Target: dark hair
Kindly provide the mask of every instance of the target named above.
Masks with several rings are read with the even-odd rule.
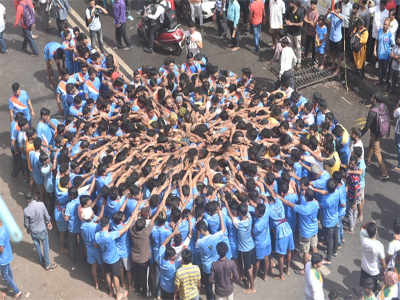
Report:
[[[366,225],[366,230],[368,234],[369,238],[371,238],[375,237],[375,236],[377,232],[377,227],[375,223],[373,222],[371,222]]]
[[[192,262],[192,252],[188,249],[184,249],[181,254],[182,258],[183,265],[184,264],[188,264]]]
[[[217,252],[220,258],[224,258],[225,257],[227,252],[228,252],[228,247],[226,243],[224,242],[219,242],[216,247]]]
[[[109,223],[110,221],[109,217],[105,216],[101,218],[100,223],[101,228],[102,228],[106,227]]]

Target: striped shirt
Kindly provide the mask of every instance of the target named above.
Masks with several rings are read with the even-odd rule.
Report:
[[[175,278],[175,284],[178,291],[179,289],[179,295],[181,300],[190,300],[194,298],[200,294],[198,289],[201,278],[201,275],[199,267],[190,263],[190,264],[183,265],[177,270]]]

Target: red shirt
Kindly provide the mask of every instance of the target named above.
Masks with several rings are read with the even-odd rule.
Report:
[[[24,23],[23,20],[24,9],[24,5],[29,5],[33,10],[34,8],[32,1],[33,0],[22,0],[20,1],[15,1],[14,4],[15,6],[17,3],[16,10],[16,17],[15,21],[14,26],[20,26],[25,29],[27,28]]]
[[[251,3],[249,8],[250,12],[250,23],[253,25],[257,25],[261,24],[264,16],[265,11],[264,10],[264,2],[261,0],[256,0]]]

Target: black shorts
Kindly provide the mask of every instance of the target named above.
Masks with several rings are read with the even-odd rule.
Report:
[[[110,273],[114,276],[116,276],[120,277],[121,275],[121,260],[119,260],[115,263],[111,264],[104,263],[104,267],[105,273]]]
[[[242,265],[243,265],[244,271],[248,271],[252,266],[256,264],[256,252],[254,247],[252,250],[245,252],[243,252],[239,251],[239,253]]]
[[[331,53],[341,53],[343,51],[343,47],[342,40],[341,40],[338,42],[334,42],[330,40],[329,41],[329,49]]]
[[[360,281],[360,286],[363,287],[364,287],[365,283],[366,282],[368,278],[372,278],[372,279],[374,283],[374,289],[373,287],[374,292],[376,292],[378,288],[378,280],[380,276],[379,274],[373,276],[369,274],[363,270],[361,268]]]

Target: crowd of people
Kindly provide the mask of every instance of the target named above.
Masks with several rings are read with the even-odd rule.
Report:
[[[234,284],[243,285],[246,294],[256,293],[254,282],[258,276],[267,281],[270,277],[287,278],[291,269],[306,276],[305,299],[324,300],[323,277],[319,269],[322,264],[330,265],[344,243],[344,231],[354,232],[358,223],[363,223],[366,162],[370,164],[375,153],[382,169],[382,180],[388,180],[388,173],[380,155],[379,139],[387,134],[385,119],[381,123],[382,96],[376,93],[372,98],[372,107],[365,128],[347,130],[329,109],[324,96],[317,92],[309,100],[294,89],[290,69],[283,70],[277,88],[269,90],[256,81],[250,68],[244,68],[240,74],[220,69],[200,53],[189,53],[185,63],[178,65],[169,57],[161,67],[141,66],[129,80],[120,70],[116,58],[103,52],[101,27],[92,26],[89,37],[79,29],[62,22],[60,30],[62,40],[49,42],[43,49],[49,83],[56,91],[57,115],[44,106],[39,111],[39,121],[34,125],[35,111],[28,92],[17,82],[12,84],[12,94],[9,100],[11,150],[13,157],[12,176],[24,179],[29,185],[31,201],[24,211],[24,226],[34,242],[40,262],[46,270],[53,271],[58,266],[50,260],[48,230],[56,226],[59,252],[70,256],[73,263],[88,261],[95,289],[105,279],[107,292],[118,300],[125,298],[130,291],[160,299],[198,299],[202,288],[208,299],[233,299]],[[398,295],[398,272],[400,268],[400,220],[394,220],[394,239],[389,245],[386,259],[383,245],[376,239],[376,223],[363,224],[361,231],[362,258],[360,284],[363,289],[363,299],[395,299]],[[315,49],[321,59],[327,32],[322,29],[326,20],[317,15],[315,2],[310,3],[313,14],[302,14],[299,4],[293,0],[285,23],[294,30],[290,33],[296,49],[291,55],[301,62],[301,29],[303,22],[316,27],[318,45]],[[18,298],[23,294],[14,282],[10,266],[12,251],[7,230],[0,222],[0,264],[2,276]],[[326,18],[331,21],[330,46],[340,50],[339,31],[332,35],[332,28],[341,28],[343,7],[337,6]],[[92,0],[86,13],[90,25],[101,8]],[[282,58],[286,55],[287,40],[279,40],[279,30],[271,25],[277,45],[282,42]],[[361,138],[369,129],[371,133],[369,152],[365,154]],[[389,23],[385,21],[377,34],[377,49]],[[276,4],[283,17],[285,6],[277,0],[270,0],[270,10]],[[30,9],[17,5],[23,25],[28,19],[23,16]],[[313,33],[306,37],[307,52],[314,48]],[[249,8],[250,20],[258,5],[256,0]],[[295,267],[291,259],[300,260],[302,267]],[[34,43],[29,30],[26,43]],[[94,47],[95,35],[99,40],[98,48]],[[119,29],[120,42],[124,35],[123,29]]]

